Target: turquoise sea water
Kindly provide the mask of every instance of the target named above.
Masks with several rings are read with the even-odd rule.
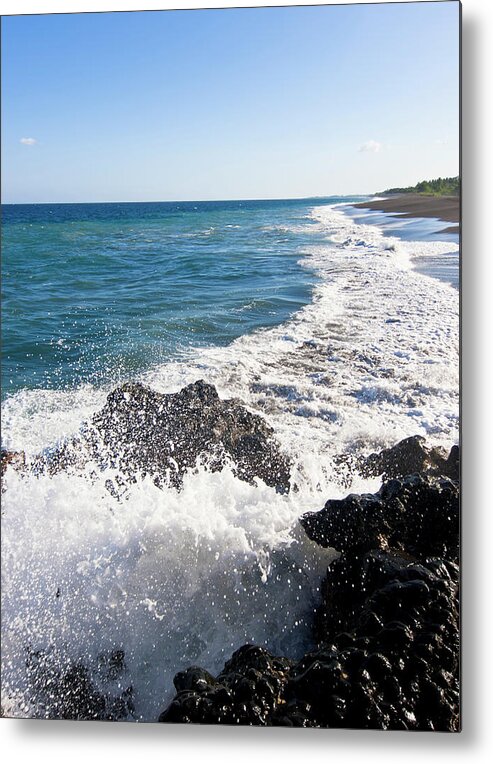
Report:
[[[126,686],[134,688],[134,720],[154,721],[173,696],[175,673],[196,664],[217,675],[234,650],[246,643],[265,646],[271,653],[296,659],[313,647],[312,621],[331,551],[307,542],[297,520],[305,512],[318,510],[327,499],[377,491],[381,483],[350,468],[357,456],[370,454],[415,434],[447,450],[459,439],[459,344],[458,243],[429,223],[367,214],[331,198],[287,201],[165,204],[44,205],[4,207],[2,236],[3,344],[2,448],[24,452],[26,470],[6,469],[2,484],[2,706],[7,716],[56,716],[59,698],[32,673],[26,655],[45,655],[49,681],[72,665],[82,665],[95,685],[110,698]],[[117,464],[79,461],[81,435],[118,381],[134,377],[159,393],[176,392],[199,379],[215,386],[221,399],[236,399],[266,420],[291,464],[297,490],[281,495],[258,479],[247,484],[229,464],[220,473],[207,469],[207,456],[184,475],[183,489],[156,484],[149,474],[127,481]],[[62,444],[74,458],[73,470],[39,471],[40,459]],[[117,686],[101,661],[118,649],[125,653],[125,684]],[[114,480],[123,490],[119,495],[107,488]]]
[[[315,245],[319,236],[308,213],[314,204],[333,203],[343,199],[333,198],[325,200],[96,204],[10,205],[3,207],[2,260],[3,349],[2,397],[22,388],[65,388],[88,382],[95,384],[119,381],[186,352],[191,347],[225,344],[260,327],[276,325],[308,301],[316,275],[298,264],[308,244]]]

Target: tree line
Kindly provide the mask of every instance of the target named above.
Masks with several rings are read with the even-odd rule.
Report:
[[[454,177],[440,178],[422,181],[411,187],[386,189],[385,191],[379,193],[387,194],[406,193],[415,193],[430,194],[444,196],[460,196],[460,179],[458,175]]]

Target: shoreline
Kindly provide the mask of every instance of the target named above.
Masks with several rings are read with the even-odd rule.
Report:
[[[413,194],[400,194],[386,197],[380,200],[357,203],[352,206],[357,209],[365,209],[399,215],[404,218],[436,218],[443,221],[456,224],[442,229],[439,233],[460,233],[460,197],[442,197]]]
[[[313,252],[306,261],[320,277],[308,310],[268,333],[245,338],[224,356],[213,348],[191,354],[173,371],[165,365],[146,374],[146,386],[121,383],[95,408],[93,390],[82,399],[56,400],[33,408],[12,408],[8,417],[21,446],[28,443],[35,474],[17,479],[13,470],[26,468],[23,454],[5,454],[8,555],[14,581],[6,623],[16,624],[26,609],[39,627],[39,650],[47,640],[60,644],[60,659],[41,652],[41,664],[26,664],[24,645],[32,635],[16,632],[8,645],[8,679],[14,690],[29,681],[30,707],[54,718],[100,718],[117,720],[358,728],[458,729],[458,657],[443,646],[457,644],[458,569],[448,550],[453,543],[458,487],[443,483],[453,462],[448,449],[458,440],[452,420],[442,421],[442,412],[455,406],[453,333],[456,297],[426,280],[403,276],[392,255],[381,258],[382,226],[369,226],[368,236],[348,236],[357,226],[340,211],[321,206],[312,212],[323,236],[331,232],[346,245]],[[434,345],[442,370],[410,352],[417,332],[425,348]],[[375,494],[384,472],[392,483],[411,477],[390,495]],[[430,443],[419,438],[420,424],[409,412],[436,424]],[[44,450],[53,427],[65,437],[59,450]],[[211,469],[186,478],[182,493],[183,468],[196,469],[198,455]],[[87,616],[79,607],[89,589],[98,595]],[[391,529],[387,518],[401,499],[407,505]],[[358,522],[369,510],[376,519],[361,537]],[[76,433],[91,414],[87,448]],[[443,574],[424,562],[430,555],[444,560]],[[25,559],[32,564],[15,580],[15,561]],[[71,630],[68,637],[58,629],[60,607]],[[68,529],[61,556],[57,554],[59,527]],[[410,242],[409,251],[427,253],[428,242]],[[285,500],[292,474],[297,483],[296,498]],[[334,299],[333,281],[348,307],[343,312]],[[16,711],[14,694],[5,696],[7,712]],[[422,528],[439,527],[440,534],[413,535]],[[101,565],[103,578],[93,580],[92,566]],[[352,291],[346,290],[349,266],[355,279]],[[407,444],[389,434],[389,420]],[[365,317],[361,322],[360,295],[365,290]],[[437,242],[430,251],[448,250],[449,243]],[[106,466],[112,459],[117,466],[110,480]],[[130,512],[110,511],[123,501]],[[292,530],[300,544],[286,545]],[[117,554],[107,558],[108,543],[113,544]],[[331,546],[341,555],[333,566]],[[190,537],[197,540],[192,554],[188,552]],[[450,542],[441,554],[446,529]],[[65,434],[74,431],[73,449]],[[392,367],[392,378],[378,373]],[[88,551],[81,569],[81,549]],[[415,394],[406,393],[414,379]]]

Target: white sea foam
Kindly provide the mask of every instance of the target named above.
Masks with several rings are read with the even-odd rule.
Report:
[[[311,622],[323,570],[332,553],[310,543],[297,525],[298,516],[350,491],[377,490],[380,481],[338,474],[331,459],[339,453],[368,452],[414,434],[424,434],[431,443],[449,448],[458,438],[458,292],[451,287],[412,271],[412,257],[450,253],[451,243],[407,242],[384,236],[376,226],[355,224],[339,207],[315,207],[310,227],[327,240],[300,253],[302,266],[314,270],[319,278],[312,301],[283,325],[241,337],[228,346],[193,350],[187,362],[174,362],[149,370],[141,380],[163,392],[175,391],[200,377],[216,385],[221,397],[237,397],[268,419],[294,463],[294,478],[299,490],[283,497],[260,482],[255,487],[236,479],[229,468],[213,475],[202,469],[185,477],[183,491],[161,490],[146,480],[137,482],[119,502],[103,488],[106,477],[91,474],[26,477],[8,469],[2,519],[2,557],[3,705],[17,715],[51,714],[49,704],[41,706],[26,675],[26,650],[51,651],[61,665],[76,659],[93,668],[102,652],[124,649],[127,672],[115,685],[92,673],[106,691],[117,693],[131,683],[135,692],[136,718],[154,720],[172,696],[173,673],[193,663],[217,672],[233,650],[249,640],[294,657],[310,646]],[[5,401],[3,413],[4,445],[34,454],[76,431],[81,422],[102,406],[107,391],[87,386],[71,392],[24,391]]]
[[[315,460],[349,450],[387,446],[408,435],[421,434],[434,444],[450,447],[458,438],[458,291],[447,285],[412,271],[412,257],[445,254],[458,247],[448,242],[409,242],[385,236],[377,226],[355,224],[340,208],[316,207],[312,214],[319,232],[326,233],[327,242],[304,253],[302,266],[315,270],[321,280],[315,288],[312,301],[283,325],[241,337],[226,348],[211,348],[191,351],[190,362],[169,364],[146,373],[143,380],[161,391],[176,391],[199,376],[216,385],[222,396],[237,396],[268,418],[295,459],[306,460],[310,451]]]
[[[321,577],[333,553],[316,547],[295,524],[300,513],[323,503],[307,493],[281,497],[260,482],[256,487],[236,479],[228,468],[220,473],[201,472],[186,478],[183,491],[159,490],[148,480],[137,483],[120,503],[114,501],[100,483],[64,474],[27,481],[11,470],[7,480],[6,504],[3,517],[3,568],[2,601],[4,669],[3,674],[3,703],[15,713],[51,715],[50,705],[40,708],[24,673],[28,649],[52,652],[62,667],[75,660],[89,667],[96,666],[101,655],[123,648],[127,670],[117,687],[102,683],[105,691],[120,691],[131,684],[135,692],[136,717],[153,721],[172,697],[172,679],[177,670],[197,663],[218,672],[232,651],[248,641],[267,646],[276,653],[299,656],[311,642],[310,629]]]

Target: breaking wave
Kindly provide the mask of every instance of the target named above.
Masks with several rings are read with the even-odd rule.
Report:
[[[40,689],[39,673],[60,679],[61,666],[84,665],[94,686],[109,697],[131,697],[120,717],[153,721],[173,695],[172,678],[177,671],[195,663],[216,673],[233,650],[251,641],[280,654],[298,658],[311,644],[311,619],[318,601],[321,576],[333,553],[310,542],[296,521],[303,512],[320,508],[327,499],[378,488],[378,479],[365,479],[335,457],[368,453],[414,434],[424,435],[431,444],[448,448],[458,440],[458,293],[453,287],[413,271],[413,257],[449,257],[456,247],[448,242],[412,242],[384,236],[378,227],[354,223],[340,206],[319,206],[310,211],[310,225],[326,238],[324,245],[306,246],[299,262],[318,276],[311,302],[279,326],[244,335],[227,346],[190,349],[188,357],[148,369],[139,380],[160,392],[174,392],[199,378],[214,385],[222,398],[236,397],[267,419],[293,464],[292,479],[298,489],[282,496],[258,480],[254,486],[238,479],[229,467],[213,474],[203,465],[186,475],[182,490],[157,488],[148,477],[136,481],[122,499],[113,498],[105,488],[106,475],[87,468],[79,474],[27,475],[7,470],[2,515],[2,609],[3,709],[12,715],[49,717],[57,714],[56,680]],[[32,456],[77,432],[81,423],[102,407],[111,388],[86,385],[72,391],[22,390],[3,402],[3,446]]]

